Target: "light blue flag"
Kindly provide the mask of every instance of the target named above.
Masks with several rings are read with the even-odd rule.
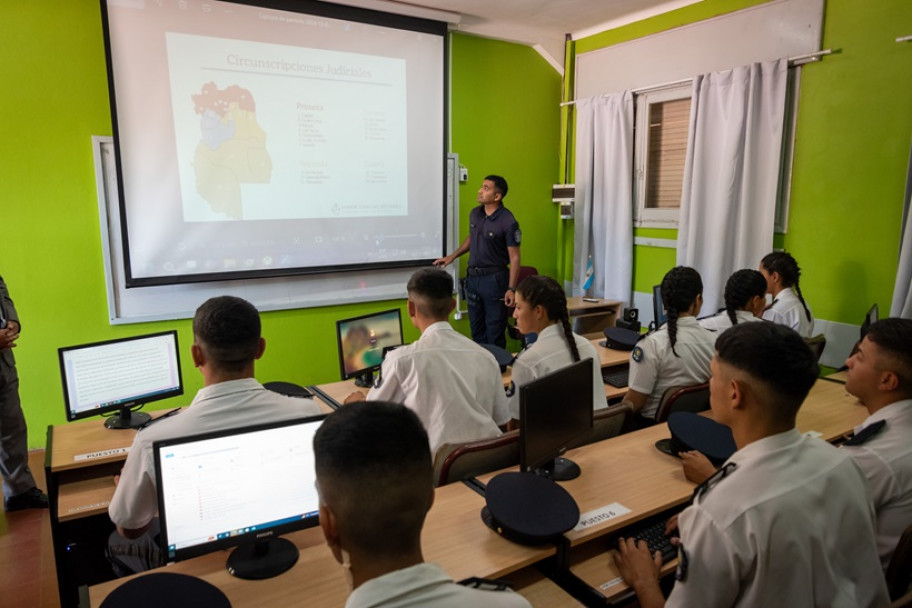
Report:
[[[584,277],[584,280],[582,288],[583,290],[587,290],[591,287],[594,277],[594,272],[593,263],[591,255],[588,258],[587,266]]]

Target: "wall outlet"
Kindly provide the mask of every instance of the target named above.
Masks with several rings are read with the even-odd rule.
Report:
[[[468,181],[468,172],[466,167],[460,164],[459,169],[459,182],[464,183]]]

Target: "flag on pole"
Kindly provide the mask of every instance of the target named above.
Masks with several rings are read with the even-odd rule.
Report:
[[[593,281],[594,275],[593,263],[591,255],[588,258],[587,265],[584,277],[582,288],[584,291],[589,290],[591,286]]]

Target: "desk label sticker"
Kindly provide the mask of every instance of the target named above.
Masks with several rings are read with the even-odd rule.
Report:
[[[126,454],[130,451],[130,447],[120,447],[122,448],[117,448],[77,455],[74,456],[74,461],[79,461],[97,459],[115,455]]]
[[[593,526],[598,525],[620,516],[630,513],[630,509],[625,507],[620,504],[615,502],[601,507],[597,509],[583,513],[578,524],[574,527],[573,531],[581,531]]]

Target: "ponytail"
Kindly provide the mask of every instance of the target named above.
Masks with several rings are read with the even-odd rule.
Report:
[[[574,362],[580,361],[580,354],[569,321],[566,296],[558,283],[552,278],[541,275],[532,275],[521,282],[517,287],[517,291],[531,307],[542,306],[549,319],[560,323],[571,354]]]
[[[699,273],[694,268],[679,266],[670,270],[663,279],[661,284],[662,298],[667,312],[667,328],[673,355],[679,357],[675,349],[677,338],[677,323],[679,315],[690,308],[702,292],[703,286]]]
[[[789,288],[794,286],[796,293],[804,309],[808,321],[812,320],[810,311],[802,294],[799,284],[801,270],[793,256],[785,251],[774,251],[763,257],[761,261],[761,265],[770,275],[774,272],[779,273],[783,287]]]
[[[736,310],[742,310],[752,298],[756,296],[761,298],[765,296],[767,284],[765,279],[761,273],[755,270],[743,269],[737,271],[731,275],[726,284],[724,293],[725,309],[733,326],[737,324]]]

